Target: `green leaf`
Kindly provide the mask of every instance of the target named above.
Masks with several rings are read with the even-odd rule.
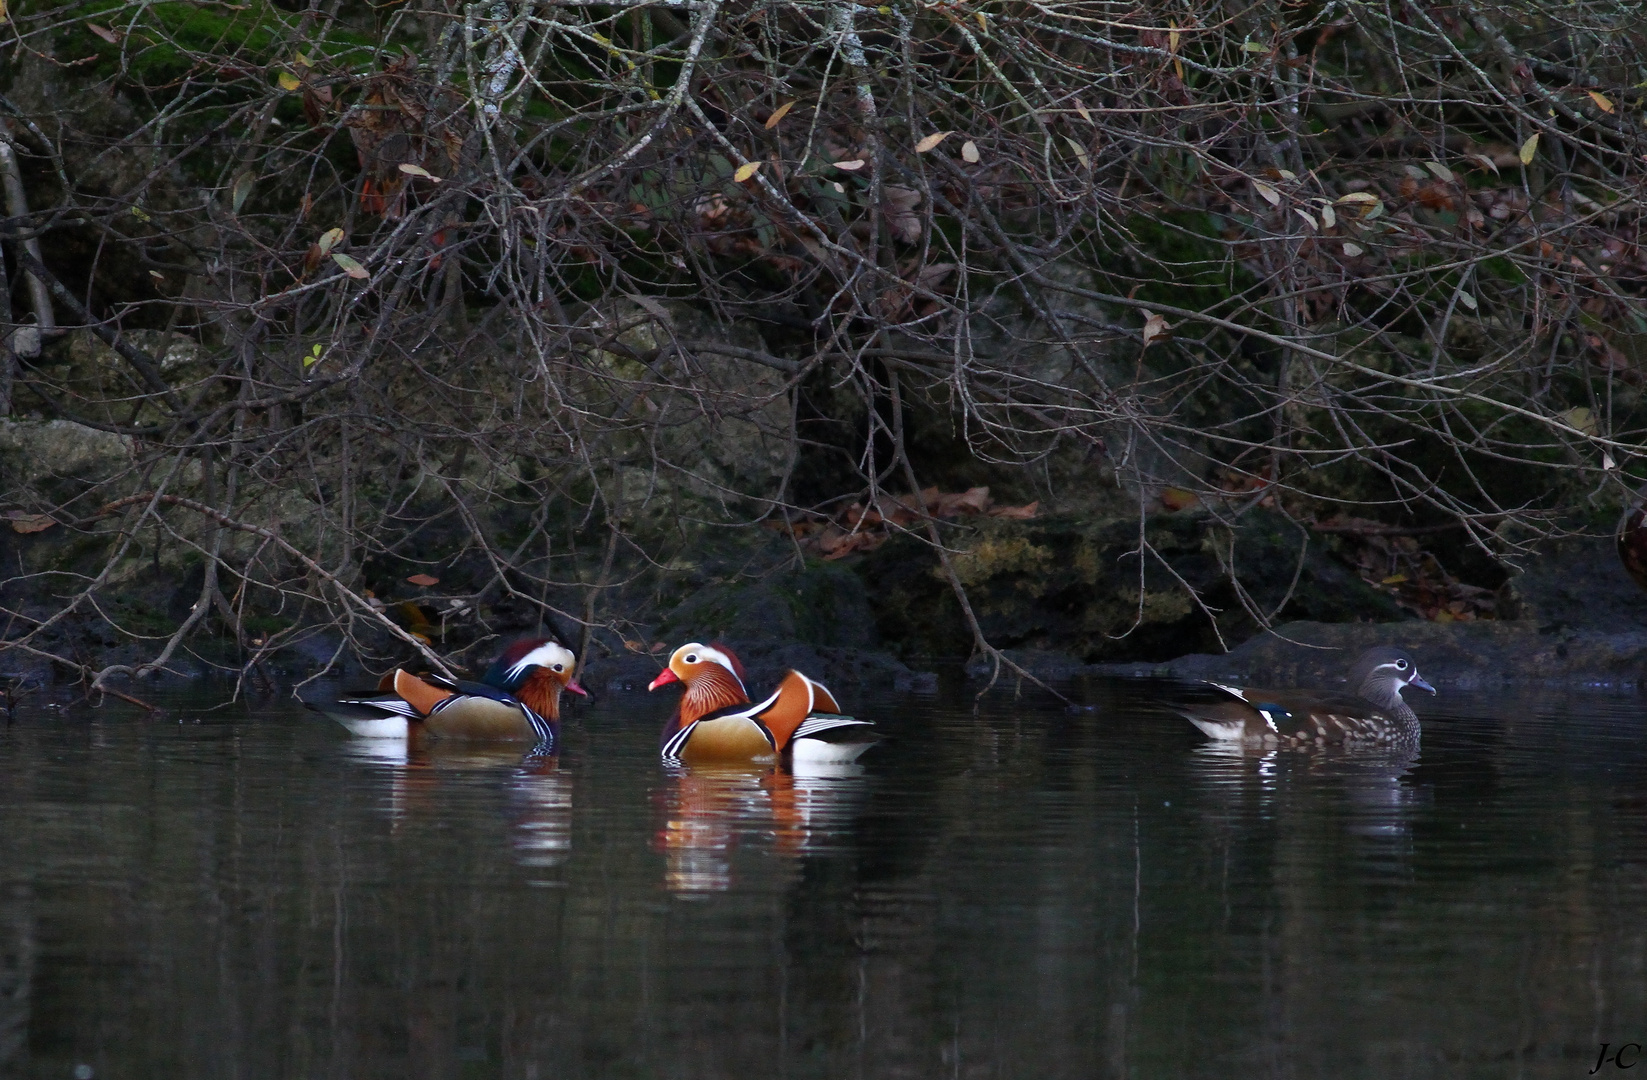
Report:
[[[256,180],[255,174],[249,170],[240,173],[235,179],[232,190],[232,213],[239,214],[254,188]]]
[[[369,279],[370,274],[358,261],[346,254],[334,252],[331,257],[338,266],[351,278],[359,280]]]

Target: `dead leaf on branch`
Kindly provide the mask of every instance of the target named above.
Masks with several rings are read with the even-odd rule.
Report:
[[[17,533],[26,535],[41,532],[59,523],[49,515],[28,513],[23,511],[7,511],[1,516],[10,521],[12,529]]]
[[[764,123],[764,127],[768,130],[774,129],[797,103],[798,99],[794,99],[778,107],[768,118]]]
[[[915,210],[922,200],[922,193],[909,187],[897,185],[885,185],[882,190],[884,202],[883,212],[894,237],[904,243],[917,243],[923,234],[922,220]]]
[[[915,147],[916,152],[922,154],[929,152],[943,142],[953,132],[947,130],[928,135],[920,140]]]
[[[359,105],[348,110],[345,122],[364,174],[360,197],[363,210],[394,220],[404,215],[408,194],[402,165],[414,165],[434,179],[452,178],[463,155],[465,144],[474,134],[462,102],[454,92],[419,77],[417,56],[405,51],[378,74],[365,79]]]
[[[1142,333],[1143,345],[1147,348],[1153,341],[1170,336],[1171,326],[1164,317],[1157,313],[1148,312]]]

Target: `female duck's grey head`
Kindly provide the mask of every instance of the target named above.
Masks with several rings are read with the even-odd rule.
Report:
[[[1435,694],[1435,688],[1420,676],[1413,658],[1405,650],[1395,647],[1383,646],[1367,650],[1357,661],[1350,674],[1349,683],[1361,697],[1388,710],[1406,707],[1400,692],[1410,686]]]

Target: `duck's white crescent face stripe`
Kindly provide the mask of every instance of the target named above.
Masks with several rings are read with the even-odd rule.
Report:
[[[575,664],[575,655],[568,649],[554,642],[548,642],[527,653],[523,658],[508,669],[508,677],[512,680],[517,678],[531,666],[540,666],[556,672],[571,672]]]
[[[728,672],[747,696],[747,690],[744,686],[742,679],[738,677],[736,669],[730,658],[720,650],[694,642],[683,646],[676,650],[674,657],[679,658],[688,663],[707,661],[716,663]]]

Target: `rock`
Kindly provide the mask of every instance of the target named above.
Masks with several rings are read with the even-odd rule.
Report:
[[[611,693],[645,693],[650,682],[660,671],[668,656],[667,651],[655,657],[636,654],[621,654],[593,659],[587,664],[580,678],[581,684],[593,693],[600,691]]]
[[[1025,521],[980,518],[967,521],[972,530],[953,539],[961,552],[952,560],[986,636],[997,647],[1028,650],[1031,659],[1067,671],[1070,662],[1156,661],[1183,653],[1187,647],[1211,651],[1225,642],[1244,640],[1262,628],[1247,610],[1325,621],[1401,619],[1401,609],[1314,543],[1303,549],[1303,569],[1298,568],[1301,540],[1296,527],[1273,515],[1251,513],[1235,541],[1234,560],[1247,599],[1238,595],[1226,567],[1230,558],[1229,532],[1202,509],[1150,517],[1145,535],[1152,549],[1140,573],[1136,517],[1068,515]],[[884,639],[903,655],[966,655],[973,643],[952,591],[928,545],[907,534],[856,560]],[[1199,607],[1179,579],[1195,589],[1212,613]]]
[[[1072,679],[1085,673],[1087,665],[1070,653],[1051,650],[1027,649],[1002,649],[1004,656],[1036,678],[1047,682]],[[966,673],[970,678],[988,680],[994,672],[994,662],[988,657],[976,657],[966,665]],[[1011,670],[1003,666],[1001,670],[1002,677],[1015,677]]]
[[[1327,688],[1342,684],[1347,670],[1362,650],[1377,645],[1399,645],[1410,649],[1422,674],[1439,688],[1473,689],[1524,684],[1569,684],[1576,681],[1617,688],[1636,687],[1647,670],[1647,628],[1616,632],[1545,625],[1526,620],[1483,620],[1448,623],[1409,621],[1396,624],[1293,622],[1250,640],[1225,655],[1191,654],[1158,665],[1112,664],[1089,666],[1088,674],[1211,680],[1265,686],[1311,686]]]
[[[879,644],[876,623],[863,580],[841,565],[811,561],[802,569],[779,572],[757,581],[714,583],[700,588],[663,618],[658,635],[673,646],[689,640],[707,641],[712,638],[740,641],[747,646],[795,643],[839,649],[872,649]]]
[[[18,420],[0,419],[0,469],[8,489],[16,483],[34,485],[42,481],[73,479],[88,483],[104,480],[129,467],[135,459],[134,441],[129,437],[103,431],[65,420]],[[5,496],[15,498],[17,492],[7,489]]]
[[[1616,631],[1647,630],[1647,596],[1622,567],[1614,544],[1610,539],[1584,538],[1555,544],[1532,559],[1505,584],[1502,592],[1505,615],[1535,622],[1542,626]]]
[[[912,693],[922,695],[936,695],[939,690],[939,678],[936,672],[911,672],[906,675],[900,675],[894,679],[894,689],[899,692]]]

